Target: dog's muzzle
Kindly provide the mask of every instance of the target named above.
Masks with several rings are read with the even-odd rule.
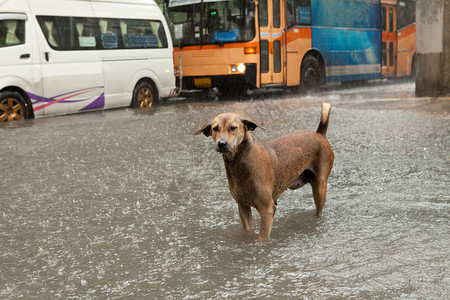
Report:
[[[219,142],[218,140],[217,147],[217,151],[221,153],[226,153],[230,151],[229,144],[224,140],[220,140]]]

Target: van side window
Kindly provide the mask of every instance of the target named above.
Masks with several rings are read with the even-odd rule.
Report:
[[[98,32],[97,32],[99,28],[95,21],[89,18],[74,18],[74,22],[76,31],[75,34],[77,37],[77,46],[81,49],[95,49],[97,45],[97,40]]]
[[[138,20],[121,20],[120,23],[121,33],[123,37],[125,48],[167,48],[167,42],[162,24],[162,23],[158,21]]]
[[[25,42],[25,20],[0,20],[0,47],[3,47],[24,44]]]
[[[120,28],[119,28],[117,20],[107,19],[99,19],[98,24],[100,31],[101,38],[101,42],[103,49],[115,49],[119,48],[119,40]]]
[[[164,28],[162,22],[154,20],[124,19],[100,18],[58,17],[52,16],[38,16],[37,19],[49,45],[56,50],[93,50],[116,49],[135,49],[158,48],[168,48],[168,43]]]
[[[62,26],[58,26],[56,17],[40,17],[42,18],[38,18],[39,23],[42,30],[47,41],[52,48],[57,49],[61,47],[62,48],[60,45],[60,31]]]

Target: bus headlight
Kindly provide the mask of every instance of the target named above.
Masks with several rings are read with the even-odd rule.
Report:
[[[245,64],[241,63],[240,64],[234,65],[231,66],[231,71],[234,73],[238,72],[240,73],[244,73],[246,69],[246,68]]]

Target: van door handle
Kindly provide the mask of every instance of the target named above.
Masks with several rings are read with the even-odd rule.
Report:
[[[46,61],[49,62],[49,52],[46,52],[44,53]]]
[[[23,59],[30,58],[30,54],[22,54],[20,57],[20,59]]]

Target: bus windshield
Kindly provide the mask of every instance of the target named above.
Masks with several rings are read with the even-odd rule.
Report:
[[[225,1],[203,0],[170,0],[165,2],[169,18],[173,26],[173,41],[175,46],[203,45],[214,44],[222,45],[225,43],[251,41],[255,36],[255,6],[253,0],[229,0]]]

